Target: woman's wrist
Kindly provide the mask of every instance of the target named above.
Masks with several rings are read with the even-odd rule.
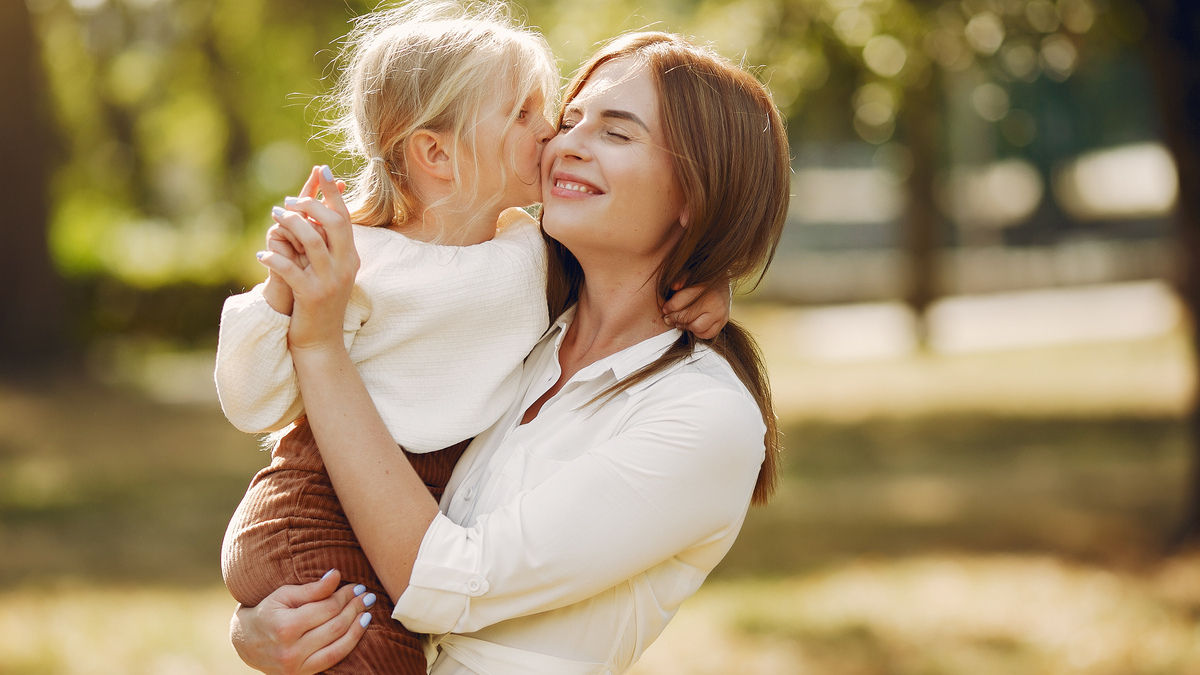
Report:
[[[339,373],[346,368],[354,369],[354,365],[343,342],[325,339],[310,341],[302,344],[290,343],[289,349],[293,363],[298,375],[303,378],[312,378],[318,382],[324,381],[333,374]]]

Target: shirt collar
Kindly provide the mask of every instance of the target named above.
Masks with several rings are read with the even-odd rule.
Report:
[[[647,339],[589,365],[578,371],[573,379],[582,380],[591,380],[611,371],[615,380],[619,381],[652,362],[660,356],[683,335],[681,330],[674,328],[659,335]],[[555,342],[555,354],[562,339],[574,318],[577,306],[572,304],[555,322],[547,334],[558,332]]]

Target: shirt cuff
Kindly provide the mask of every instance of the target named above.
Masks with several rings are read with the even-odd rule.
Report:
[[[392,616],[410,630],[417,633],[440,634],[454,632],[468,610],[470,600],[488,592],[489,584],[480,571],[482,552],[482,546],[476,530],[459,526],[439,512],[427,530],[422,540],[408,586],[397,602]]]

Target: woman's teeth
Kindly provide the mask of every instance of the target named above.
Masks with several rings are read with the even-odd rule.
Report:
[[[589,194],[597,194],[596,191],[589,187],[581,184],[564,181],[557,181],[555,186],[564,189]]]

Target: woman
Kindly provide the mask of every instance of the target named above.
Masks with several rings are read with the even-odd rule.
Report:
[[[278,260],[273,268],[291,285],[297,301],[288,337],[310,422],[347,515],[407,628],[436,636],[432,673],[616,673],[626,671],[730,548],[750,502],[765,503],[776,479],[777,434],[762,364],[750,337],[732,322],[709,344],[663,325],[660,305],[673,288],[750,278],[770,263],[786,213],[790,166],[782,122],[765,89],[747,73],[673,35],[644,33],[617,38],[582,67],[567,91],[557,134],[542,155],[543,229],[552,246],[550,308],[557,320],[526,361],[517,403],[464,453],[445,492],[443,515],[393,444],[345,352],[340,324],[357,266],[346,213],[332,183],[322,186],[330,206],[308,201],[305,214],[323,225],[329,242],[306,224],[291,233],[308,248],[309,268]],[[256,607],[239,609],[232,636],[244,661],[268,672],[316,672],[349,652],[360,633],[361,602],[333,576],[305,587],[285,587]]]

